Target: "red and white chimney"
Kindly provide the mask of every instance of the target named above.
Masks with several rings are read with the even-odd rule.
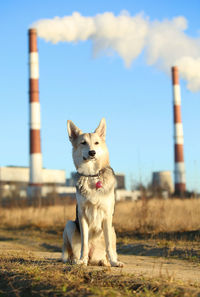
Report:
[[[30,181],[30,186],[33,190],[40,188],[42,184],[42,156],[41,152],[40,131],[40,113],[39,90],[39,66],[38,62],[37,39],[37,33],[35,29],[29,29],[29,92],[30,124],[30,177],[29,175]]]
[[[184,143],[183,133],[183,129],[181,117],[181,98],[179,81],[178,66],[173,66],[172,69],[173,92],[174,117],[174,156],[175,166],[174,175],[175,181],[174,179],[175,185],[175,194],[183,196],[186,189],[185,167],[184,162],[184,151],[183,147]]]

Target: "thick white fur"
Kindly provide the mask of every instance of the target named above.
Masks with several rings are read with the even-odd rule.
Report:
[[[77,227],[77,224],[73,221],[68,221],[63,232],[63,261],[78,264],[109,265],[122,268],[123,264],[117,260],[116,245],[116,237],[114,229],[112,225],[112,220],[115,202],[114,191],[116,181],[111,168],[109,166],[109,153],[105,142],[106,128],[106,124],[105,119],[102,119],[97,129],[92,133],[83,133],[72,121],[68,121],[68,130],[69,138],[73,146],[73,160],[78,173],[76,182],[77,190],[76,196],[78,211],[78,219],[80,227],[80,233]],[[102,180],[102,187],[96,190],[96,181]],[[87,177],[87,175],[94,175],[100,172],[102,172],[99,177]],[[94,157],[88,154],[92,150],[96,152]]]

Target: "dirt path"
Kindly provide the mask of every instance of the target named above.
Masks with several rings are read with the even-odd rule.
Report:
[[[199,264],[188,263],[187,261],[170,259],[154,258],[150,257],[130,256],[123,256],[125,255],[119,257],[126,265],[124,268],[124,272],[129,273],[136,275],[141,275],[151,277],[163,277],[172,280],[178,280],[183,283],[184,282],[191,284],[195,284],[200,283],[200,268]]]
[[[111,273],[116,274],[120,273],[127,274],[131,274],[136,277],[161,278],[165,279],[169,281],[178,281],[182,285],[189,285],[200,286],[200,264],[186,261],[182,260],[170,259],[159,258],[143,256],[123,255],[119,255],[119,259],[125,264],[123,268],[111,268]],[[36,259],[40,260],[51,259],[54,261],[60,261],[61,257],[61,252],[48,252],[32,251],[30,250],[31,255],[33,255]],[[6,250],[11,255],[13,251],[20,254],[24,249],[27,251],[23,245],[14,245],[10,243],[4,241],[2,244],[0,241],[0,252],[5,254]],[[99,270],[103,268],[99,267],[92,267],[90,266],[86,268],[89,270]]]
[[[145,276],[149,278],[151,277],[155,278],[159,277],[160,278],[166,278],[173,281],[173,280],[180,281],[181,284],[185,283],[192,285],[200,284],[200,265],[181,260],[167,259],[148,257],[135,256],[125,255],[119,255],[119,259],[126,265],[122,269],[116,268],[112,268],[112,271],[114,274],[119,272],[124,273],[132,274],[137,277],[138,276]],[[35,255],[37,255],[38,259],[46,258],[51,259],[61,259],[61,253],[38,252],[34,252]],[[97,269],[97,267],[88,267],[89,270]],[[98,269],[102,269],[99,266]]]
[[[131,239],[127,242],[120,239],[118,244],[119,258],[125,265],[123,268],[111,268],[109,271],[109,277],[123,278],[123,287],[127,280],[133,282],[139,278],[139,285],[143,279],[145,283],[151,282],[166,283],[170,286],[179,286],[200,292],[200,263],[199,242],[175,242],[175,248],[165,246],[155,241],[149,240],[137,240]],[[62,233],[58,232],[24,229],[26,230],[0,230],[0,272],[1,270],[1,262],[3,266],[2,273],[10,275],[9,280],[16,276],[23,279],[26,274],[26,282],[31,269],[31,272],[37,280],[38,271],[46,268],[50,274],[56,271],[60,277],[60,281],[66,277],[66,272],[67,266],[62,264],[60,260],[61,259]],[[99,273],[103,273],[104,268],[88,266],[84,271],[90,273],[94,273],[99,270]],[[0,279],[0,294],[7,281],[2,284]],[[23,275],[18,275],[21,270],[25,271]],[[56,286],[51,284],[54,292]],[[171,296],[184,296],[182,295],[168,295]],[[17,283],[14,286],[22,285]],[[198,295],[189,295],[193,297]],[[170,254],[170,249],[173,252]],[[13,262],[16,265],[13,267]],[[87,289],[87,282],[85,285]],[[100,296],[103,294],[100,292]]]

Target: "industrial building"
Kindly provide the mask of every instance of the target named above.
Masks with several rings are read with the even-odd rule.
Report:
[[[27,167],[7,166],[9,167],[0,167],[0,188],[1,196],[6,197],[10,196],[12,193],[12,191],[17,191],[20,197],[27,197],[27,191],[29,187],[30,169]],[[66,187],[66,174],[65,170],[46,169],[42,169],[42,177],[43,183],[41,188],[41,192],[42,196],[45,196],[54,191],[55,191],[59,194],[73,196],[75,196],[75,187]]]
[[[0,192],[1,196],[5,197],[9,197],[13,192],[17,192],[20,197],[27,197],[29,187],[29,183],[30,171],[29,167],[8,166],[6,167],[0,167]],[[65,170],[49,169],[42,169],[42,179],[43,183],[41,187],[41,195],[44,197],[53,192],[55,192],[60,195],[71,196],[69,197],[75,198],[76,191],[74,178],[75,172],[72,172],[70,178],[66,179],[66,174]],[[125,175],[120,173],[121,174],[116,174],[117,185],[116,189],[116,200],[134,200],[138,199],[139,194],[125,189]]]
[[[156,172],[153,172],[152,175],[152,186],[156,189],[158,189],[164,192],[166,192],[170,195],[174,192],[174,188],[172,180],[172,176],[170,171],[160,171]]]
[[[26,185],[28,186],[29,182],[29,173],[30,171],[28,167],[8,166],[6,167],[0,167],[0,183],[3,184],[13,184],[11,183]],[[51,184],[61,185],[65,184],[66,180],[65,174],[65,170],[46,169],[42,169],[42,173],[43,185],[53,185]]]

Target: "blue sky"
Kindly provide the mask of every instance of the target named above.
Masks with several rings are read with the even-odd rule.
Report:
[[[138,181],[141,176],[143,182],[148,182],[151,178],[151,172],[161,170],[173,170],[173,127],[171,78],[167,74],[152,66],[147,66],[143,53],[135,60],[130,68],[125,68],[123,61],[117,54],[110,57],[102,55],[94,59],[92,55],[91,41],[73,43],[59,43],[54,45],[38,38],[40,78],[40,96],[41,108],[43,165],[47,168],[66,169],[67,177],[74,168],[71,156],[71,146],[68,140],[66,129],[66,120],[70,119],[85,132],[94,130],[103,116],[107,121],[107,142],[110,153],[111,165],[116,172],[125,172],[128,185],[131,179]],[[184,16],[188,21],[188,28],[185,32],[192,37],[197,37],[200,33],[199,18],[200,2],[191,0],[188,6],[188,1],[103,1],[66,1],[62,0],[52,1],[11,1],[1,1],[0,8],[0,30],[1,34],[0,61],[0,75],[1,79],[0,96],[0,132],[1,136],[0,157],[0,166],[12,165],[27,166],[29,161],[28,125],[28,46],[27,29],[31,24],[40,19],[71,15],[75,10],[86,16],[92,16],[109,11],[117,15],[125,9],[132,15],[142,12],[152,20],[156,19],[161,21],[165,18],[171,19],[177,16]],[[200,191],[200,140],[199,135],[200,119],[199,115],[200,105],[200,92],[193,93],[186,88],[186,82],[181,79],[182,113],[185,147],[184,145],[187,185],[188,189]]]

